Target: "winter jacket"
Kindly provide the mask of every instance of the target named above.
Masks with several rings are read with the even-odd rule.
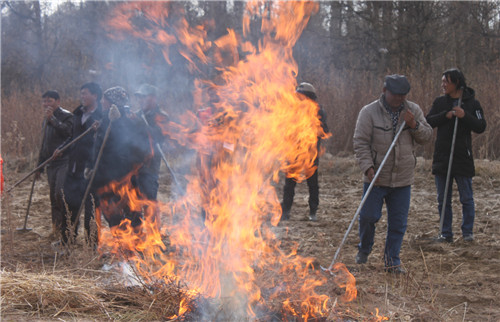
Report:
[[[107,115],[103,118],[102,123],[97,132],[94,144],[91,162],[87,164],[88,168],[93,169],[102,145],[104,145],[103,151],[97,167],[92,187],[96,189],[103,187],[113,181],[118,181],[137,168],[144,162],[147,162],[152,156],[152,143],[149,138],[146,126],[143,120],[126,116],[126,114],[123,108],[119,108],[121,116],[112,122],[108,138],[106,142],[104,143],[105,134],[110,122]]]
[[[45,133],[43,133],[43,141],[38,160],[39,165],[51,157],[56,149],[71,136],[73,120],[73,116],[72,113],[60,107],[58,107],[54,112],[51,118],[44,120]],[[57,158],[49,163],[49,166],[57,166],[66,163],[68,160],[68,154],[64,153],[61,157]]]
[[[69,153],[68,174],[75,177],[82,178],[86,164],[90,160],[94,141],[95,133],[92,131],[72,145],[69,149]],[[87,120],[82,125],[83,106],[80,106],[75,109],[73,113],[73,124],[72,135],[61,147],[66,145],[85,131],[92,126],[95,121],[101,120],[102,116],[102,108],[100,104]]]
[[[472,149],[472,143],[471,132],[480,133],[484,132],[486,128],[486,123],[481,105],[475,98],[475,93],[473,89],[467,87],[463,93],[462,106],[465,112],[465,116],[457,121],[458,122],[451,174],[460,176],[471,177],[475,176],[475,170]],[[433,128],[437,127],[437,135],[433,157],[432,172],[435,175],[447,175],[449,159],[454,128],[455,116],[450,119],[446,118],[446,113],[452,109],[455,100],[448,95],[444,95],[436,98],[429,113],[426,117],[427,121]]]
[[[154,154],[152,158],[142,166],[140,173],[146,173],[153,176],[158,177],[160,169],[161,163],[161,155],[158,149],[157,144],[161,145],[165,139],[162,133],[163,133],[162,128],[166,129],[168,125],[169,119],[168,115],[164,113],[157,107],[152,110],[145,113],[141,111],[137,113],[136,117],[140,119],[144,118],[147,126],[148,131],[153,141],[154,147]]]
[[[394,138],[392,120],[390,115],[384,106],[384,95],[382,94],[379,99],[363,107],[359,113],[353,140],[355,156],[363,173],[365,174],[368,169],[373,167],[376,172],[379,166],[386,154]],[[416,143],[423,144],[431,140],[432,134],[432,129],[426,121],[422,111],[417,104],[409,101],[405,101],[402,113],[407,109],[411,111],[419,124],[417,129],[411,129],[407,126],[405,126],[378,177],[375,185],[390,187],[401,187],[413,184],[414,180],[414,170],[416,163],[415,149]],[[398,129],[404,119],[400,116],[398,122]],[[364,175],[364,181],[369,182],[368,177]]]

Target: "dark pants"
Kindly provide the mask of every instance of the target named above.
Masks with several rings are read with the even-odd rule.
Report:
[[[452,228],[452,196],[453,178],[455,180],[459,194],[460,201],[462,205],[462,223],[461,228],[463,236],[473,235],[473,228],[475,216],[475,205],[473,196],[472,181],[472,177],[452,176],[450,178],[446,201],[445,211],[442,230],[441,234],[445,237],[453,237]],[[441,215],[443,205],[444,193],[446,182],[446,176],[436,175],[435,179],[438,195],[437,194],[439,215]]]
[[[71,175],[67,175],[64,185],[64,195],[65,201],[68,207],[69,213],[65,211],[65,220],[63,220],[62,229],[62,242],[67,243],[69,238],[75,239],[77,235],[80,221],[77,221],[77,216],[88,182],[85,178]],[[94,247],[98,240],[91,240],[90,225],[91,221],[94,217],[94,204],[92,201],[94,195],[90,194],[86,197],[84,216],[84,228],[86,241],[91,243]],[[67,227],[69,223],[72,227]]]
[[[63,198],[63,189],[64,183],[66,176],[68,167],[67,163],[62,163],[64,164],[53,166],[47,166],[47,173],[51,206],[52,224],[54,226],[58,229],[62,229],[62,224],[64,220],[65,216],[65,212]]]
[[[319,203],[319,196],[318,173],[317,168],[313,175],[307,179],[307,183],[309,190],[309,205],[310,213],[314,213],[317,211]],[[294,179],[286,178],[285,183],[283,194],[283,198],[282,209],[283,213],[289,213],[292,207],[294,197],[295,193],[295,187],[297,183]]]

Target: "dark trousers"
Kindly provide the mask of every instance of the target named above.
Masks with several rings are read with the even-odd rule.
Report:
[[[307,179],[307,183],[309,190],[309,205],[310,213],[314,213],[317,211],[319,203],[319,195],[318,172],[317,168],[313,175]],[[292,207],[294,197],[295,193],[295,187],[297,183],[294,179],[286,178],[285,183],[283,194],[283,198],[282,209],[283,213],[289,213]]]
[[[61,230],[62,232],[62,242],[67,244],[69,237],[73,240],[76,239],[80,220],[77,221],[77,216],[88,182],[85,178],[71,175],[67,175],[64,185],[64,198],[69,211],[70,212],[65,211],[65,219],[63,222]],[[87,242],[96,245],[97,241],[91,239],[90,228],[91,221],[94,217],[94,211],[93,194],[88,194],[84,207],[84,223],[85,237]],[[67,227],[69,223],[72,227]]]
[[[57,229],[61,229],[65,216],[65,212],[63,198],[63,189],[64,183],[66,176],[68,167],[67,163],[62,163],[64,164],[53,166],[47,166],[47,173],[51,206],[51,211],[52,225],[56,227]]]

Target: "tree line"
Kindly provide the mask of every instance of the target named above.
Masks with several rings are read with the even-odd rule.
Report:
[[[474,138],[474,151],[478,157],[495,159],[500,156],[500,147],[494,138],[500,133],[500,110],[498,84],[500,68],[500,1],[321,1],[316,14],[312,16],[293,51],[298,67],[297,82],[307,81],[314,84],[318,91],[319,101],[327,112],[329,126],[333,134],[326,144],[327,151],[333,154],[352,155],[352,135],[357,115],[362,106],[374,100],[381,92],[384,75],[396,73],[407,75],[413,85],[408,99],[418,103],[427,113],[434,98],[441,94],[439,86],[442,71],[451,67],[458,67],[464,72],[470,86],[474,88],[485,112],[488,125],[486,133]],[[211,67],[193,72],[186,60],[177,50],[170,50],[167,58],[160,45],[132,37],[119,37],[106,27],[112,13],[122,2],[108,1],[68,1],[55,8],[46,2],[32,1],[3,1],[1,5],[2,149],[4,155],[9,153],[26,154],[39,144],[32,126],[39,126],[39,97],[44,90],[57,89],[69,104],[77,104],[79,87],[85,82],[96,81],[104,88],[116,85],[129,86],[130,92],[143,82],[156,84],[162,91],[163,108],[172,116],[180,114],[191,106],[193,83],[196,78],[211,79],[217,71]],[[208,40],[213,41],[225,35],[230,28],[241,35],[246,3],[242,1],[185,1],[181,2],[150,2],[169,9],[169,20],[173,23],[182,16],[192,26],[204,26]],[[147,29],[152,22],[145,12],[138,12],[134,17],[133,25],[139,29]],[[251,23],[249,40],[255,42],[259,40],[261,16]],[[433,145],[427,145],[418,153],[430,158]],[[262,1],[262,7],[272,10],[273,1]],[[23,137],[22,144],[13,144],[12,137]],[[76,106],[64,106],[71,111]],[[32,118],[32,122],[25,122],[28,116]],[[244,53],[238,53],[243,60]]]

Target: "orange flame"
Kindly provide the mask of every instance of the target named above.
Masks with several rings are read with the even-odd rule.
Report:
[[[195,109],[206,114],[201,118],[189,111],[179,117],[180,123],[163,124],[163,132],[180,143],[198,151],[196,167],[186,178],[188,183],[184,197],[170,203],[146,201],[129,183],[133,173],[119,182],[114,182],[103,190],[120,196],[120,205],[101,204],[100,211],[106,214],[111,208],[125,205],[129,210],[143,213],[142,226],[132,228],[128,219],[111,230],[100,229],[101,249],[123,254],[135,264],[135,270],[147,281],[184,282],[192,297],[198,294],[213,298],[229,298],[250,317],[258,316],[258,310],[271,307],[266,301],[279,301],[284,314],[305,319],[327,315],[329,296],[315,293],[317,288],[326,283],[326,277],[312,265],[314,259],[298,256],[295,249],[288,255],[282,250],[274,228],[279,222],[281,209],[273,184],[279,181],[280,170],[298,180],[304,180],[315,171],[314,161],[318,154],[316,142],[318,137],[326,138],[330,135],[323,132],[316,103],[295,92],[297,67],[292,55],[292,49],[309,19],[319,8],[316,2],[248,2],[243,24],[243,35],[238,35],[232,30],[225,36],[213,42],[205,41],[206,33],[203,26],[190,27],[185,18],[173,17],[161,2],[125,3],[118,6],[108,24],[111,29],[140,38],[153,45],[160,45],[169,64],[169,50],[174,43],[193,71],[198,70],[196,63],[213,63],[220,72],[217,79],[195,81]],[[334,266],[338,286],[346,289],[343,300],[350,301],[356,297],[355,280],[342,263]],[[241,40],[251,35],[251,22],[257,17],[262,19],[259,44]],[[132,22],[138,13],[149,23],[140,27],[134,26]],[[154,220],[159,212],[162,218],[161,232]],[[179,316],[188,310],[184,300],[180,303]],[[169,246],[163,242],[162,236],[168,236]],[[246,58],[238,57],[240,52],[246,52]]]

